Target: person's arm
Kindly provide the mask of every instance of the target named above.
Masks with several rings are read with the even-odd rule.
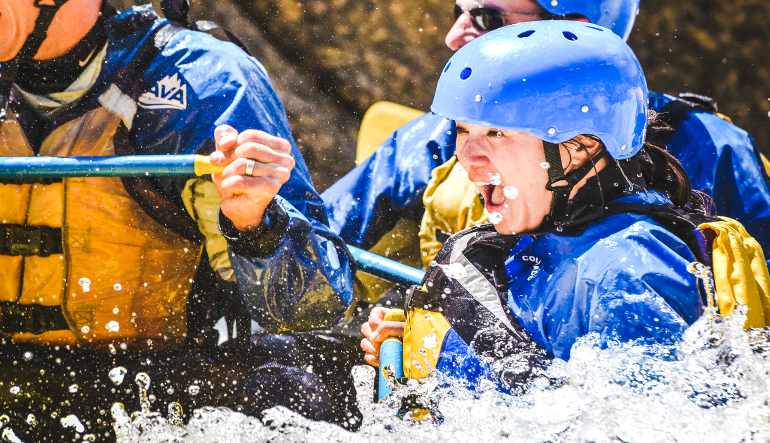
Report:
[[[447,161],[454,153],[454,123],[430,113],[414,120],[398,130],[365,161],[343,177],[322,194],[332,229],[348,243],[367,249],[371,247],[403,217],[409,217],[418,221],[422,213],[422,195],[435,167]]]
[[[327,228],[324,206],[313,186],[306,166],[290,132],[285,112],[262,66],[234,45],[221,42],[207,35],[190,31],[178,32],[145,71],[145,84],[154,85],[173,81],[179,87],[174,108],[143,107],[141,98],[131,133],[134,143],[142,153],[210,153],[214,151],[214,127],[227,124],[239,131],[258,130],[287,141],[294,165],[276,197],[264,201],[263,218],[259,223],[241,224],[211,211],[210,186],[196,186],[197,190],[208,194],[197,194],[199,206],[192,202],[186,207],[203,209],[194,216],[209,245],[222,242],[211,241],[211,229],[201,229],[204,225],[210,227],[212,215],[220,222],[226,243],[231,273],[220,249],[217,254],[217,275],[234,277],[240,297],[256,321],[266,328],[280,330],[328,326],[334,323],[352,300],[352,261],[343,242]],[[185,180],[163,179],[154,183],[167,195],[181,199],[190,183]],[[201,223],[201,214],[205,215],[205,223]]]

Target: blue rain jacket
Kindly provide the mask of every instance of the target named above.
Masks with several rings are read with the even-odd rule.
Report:
[[[352,261],[342,240],[329,230],[322,200],[315,190],[307,167],[292,135],[285,110],[263,66],[234,44],[221,41],[205,33],[183,29],[175,34],[146,68],[142,82],[146,88],[175,75],[187,86],[187,110],[138,108],[131,136],[142,153],[208,153],[212,151],[213,130],[217,125],[228,124],[239,130],[256,129],[290,140],[296,164],[290,178],[268,210],[265,222],[258,231],[243,234],[227,227],[227,219],[223,222],[240,295],[254,318],[261,326],[274,330],[292,330],[325,327],[335,323],[352,301]],[[136,47],[166,21],[156,19],[145,34],[136,33],[116,41],[106,63],[107,67],[118,67],[130,61]],[[123,22],[135,20],[137,15],[148,14],[149,9],[137,8],[121,14],[116,20],[116,28]],[[107,81],[115,71],[107,68],[101,77]],[[168,190],[172,195],[179,188]]]
[[[705,192],[714,198],[717,214],[739,220],[766,251],[770,251],[770,182],[752,138],[747,132],[709,112],[696,110],[689,112],[667,144],[669,151],[681,162],[691,181],[693,188]],[[654,110],[659,111],[675,98],[669,95],[652,92],[650,96],[650,107]]]
[[[422,212],[422,195],[431,177],[430,171],[454,155],[455,143],[454,125],[450,121],[427,113],[399,129],[364,162],[350,172],[322,194],[330,219],[330,225],[346,242],[365,248],[371,247],[403,217],[415,219],[419,223]],[[738,219],[760,243],[766,251],[770,251],[770,183],[749,134],[715,115],[704,111],[692,111],[669,141],[668,150],[680,160],[694,187],[714,197],[718,214]],[[660,111],[673,97],[654,92],[650,94],[651,108]]]
[[[192,296],[190,319],[199,328],[210,328],[216,320],[209,311],[225,306],[228,295],[233,292],[261,326],[273,330],[293,330],[326,327],[335,323],[352,301],[352,260],[343,241],[327,227],[327,216],[321,199],[314,188],[307,168],[292,136],[284,108],[263,66],[237,46],[204,33],[181,28],[169,33],[168,21],[158,18],[149,6],[129,8],[106,20],[107,52],[98,79],[86,95],[73,105],[52,115],[44,123],[20,120],[25,128],[54,128],[97,107],[105,91],[115,89],[121,98],[110,105],[120,114],[127,129],[125,140],[131,151],[122,154],[206,154],[213,151],[213,131],[217,125],[228,124],[239,130],[256,129],[290,140],[296,165],[288,181],[268,208],[263,225],[253,232],[238,232],[224,216],[220,216],[221,229],[228,243],[228,249],[238,288],[227,287],[227,282],[207,281],[218,278],[211,270],[199,272],[193,288],[202,294]],[[143,204],[148,213],[169,228],[199,241],[203,237],[183,207],[180,195],[187,179],[161,178],[148,180],[148,187],[160,193],[174,210],[163,212],[163,207]]]
[[[593,223],[579,235],[567,235],[554,232],[536,236],[524,235],[509,253],[505,265],[508,283],[504,307],[512,322],[519,324],[530,337],[551,356],[567,360],[576,341],[589,333],[597,333],[601,347],[613,342],[634,342],[646,344],[672,344],[679,340],[686,329],[702,315],[704,307],[697,280],[685,267],[696,259],[688,246],[672,233],[646,215],[628,213],[608,216]],[[451,328],[443,341],[437,369],[448,375],[464,379],[473,384],[482,378],[496,380],[489,364],[481,360]],[[651,205],[670,204],[670,200],[657,192],[643,192],[617,199],[618,203]]]

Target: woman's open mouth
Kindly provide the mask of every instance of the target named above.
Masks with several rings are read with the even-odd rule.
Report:
[[[498,211],[505,203],[506,199],[503,186],[501,185],[484,184],[480,189],[485,203],[485,206],[488,212]]]

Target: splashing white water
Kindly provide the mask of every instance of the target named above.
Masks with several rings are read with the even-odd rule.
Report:
[[[688,330],[682,343],[675,348],[620,344],[599,350],[597,337],[587,336],[574,346],[569,362],[556,360],[525,394],[518,396],[501,394],[491,386],[480,386],[471,392],[459,383],[434,377],[398,390],[387,402],[371,403],[373,370],[367,367],[353,368],[364,422],[359,432],[351,433],[333,425],[308,420],[283,408],[274,408],[265,412],[261,420],[222,408],[203,408],[195,411],[190,422],[181,427],[176,416],[165,419],[156,413],[135,413],[129,418],[123,409],[113,410],[120,442],[184,441],[189,442],[220,441],[237,442],[270,441],[352,442],[382,440],[399,442],[468,441],[493,441],[502,439],[527,442],[598,441],[770,441],[770,332],[764,330],[747,333],[741,328],[744,316],[737,314],[728,319],[705,316]],[[415,423],[397,418],[395,414],[402,397],[417,392],[434,404],[444,419],[440,426],[429,422]]]

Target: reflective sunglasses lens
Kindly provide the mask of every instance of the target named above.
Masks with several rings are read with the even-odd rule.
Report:
[[[504,25],[503,16],[501,12],[497,10],[488,8],[480,8],[475,11],[471,11],[472,13],[478,11],[478,14],[473,15],[474,23],[480,31],[491,31],[499,28]]]

